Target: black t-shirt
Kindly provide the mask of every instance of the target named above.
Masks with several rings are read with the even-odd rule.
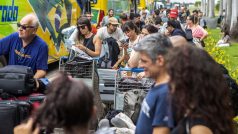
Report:
[[[205,126],[209,128],[209,126],[207,122],[203,119],[201,118],[197,118],[193,119],[188,117],[186,117],[184,118],[178,122],[177,126],[172,130],[171,134],[189,134],[192,132],[190,131],[193,126],[197,125],[201,125]]]
[[[93,51],[95,51],[95,47],[93,41],[93,39],[95,35],[93,35],[89,38],[85,38],[83,44],[84,46]]]

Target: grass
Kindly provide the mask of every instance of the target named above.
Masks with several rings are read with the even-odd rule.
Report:
[[[238,52],[237,54],[238,48],[238,43],[236,42],[231,42],[231,46],[229,47],[224,47],[220,48],[223,49],[228,56],[229,56],[232,70],[234,70],[238,68]],[[217,42],[220,38],[221,40],[222,34],[220,33],[220,29],[209,29],[208,31],[210,35],[208,36],[210,36],[216,40]]]

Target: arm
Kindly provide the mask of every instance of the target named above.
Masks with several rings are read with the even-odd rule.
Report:
[[[153,130],[153,134],[170,134],[170,131],[168,127],[154,127]]]
[[[100,38],[98,36],[94,36],[93,43],[95,47],[95,52],[91,50],[87,49],[86,50],[85,52],[91,56],[94,57],[100,56],[102,46],[102,42]]]
[[[200,26],[199,26],[201,29],[203,33],[203,35],[200,39],[201,41],[205,39],[208,35],[208,33],[205,29]]]
[[[93,41],[93,43],[95,47],[95,51],[93,51],[87,48],[87,47],[80,43],[77,43],[76,46],[77,47],[81,50],[85,52],[87,54],[92,57],[95,57],[100,56],[102,46],[102,42],[98,36],[94,36]]]
[[[34,78],[44,78],[46,74],[46,70],[48,69],[48,48],[47,44],[44,44],[40,49],[38,57],[36,63],[36,72],[34,76]]]
[[[133,50],[132,51],[130,55],[130,57],[128,61],[128,66],[131,68],[138,67],[139,66],[139,62],[140,58],[139,57],[139,53]]]
[[[46,75],[46,71],[44,70],[37,70],[34,76],[34,78],[39,79],[40,78],[44,78]]]
[[[211,130],[211,129],[208,128],[208,127],[201,125],[196,125],[192,127],[191,130],[191,134],[213,134]]]
[[[121,56],[117,62],[116,62],[112,68],[115,69],[117,69],[121,62],[126,59],[127,53],[127,49],[128,48],[124,47],[122,48],[124,52],[122,56],[122,58]]]

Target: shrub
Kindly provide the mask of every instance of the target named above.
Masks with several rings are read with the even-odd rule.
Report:
[[[237,84],[238,82],[238,68],[236,67],[237,68],[232,68],[231,65],[230,56],[228,56],[225,52],[225,51],[220,48],[215,46],[217,42],[216,40],[211,37],[209,37],[205,40],[206,46],[205,48],[208,53],[219,63],[224,65],[227,69],[228,70],[231,77],[236,80]]]

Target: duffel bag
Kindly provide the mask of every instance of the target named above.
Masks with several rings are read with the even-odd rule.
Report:
[[[34,75],[32,70],[30,67],[18,65],[9,65],[2,68],[0,68],[0,92],[3,93],[3,92],[11,94],[17,96],[24,95],[28,95],[32,92],[35,87],[35,80],[33,77]]]

